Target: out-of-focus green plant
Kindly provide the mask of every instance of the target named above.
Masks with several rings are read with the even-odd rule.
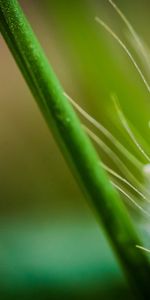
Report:
[[[100,217],[109,237],[126,273],[131,286],[139,299],[145,299],[149,289],[149,280],[150,270],[148,261],[145,253],[139,251],[135,246],[141,244],[132,223],[124,206],[120,200],[116,192],[108,180],[101,166],[101,163],[93,147],[85,133],[77,117],[70,104],[67,100],[59,83],[29,25],[17,1],[15,0],[0,0],[0,28],[2,33],[36,100],[46,120],[48,125],[51,129],[65,157],[72,169],[74,174],[77,178],[79,183],[96,209],[97,213]]]

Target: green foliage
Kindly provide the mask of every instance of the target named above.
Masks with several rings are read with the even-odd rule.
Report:
[[[146,254],[135,248],[136,244],[141,244],[126,210],[118,195],[108,180],[106,175],[101,166],[99,158],[83,129],[74,111],[64,95],[64,93],[39,44],[17,1],[15,0],[0,0],[0,26],[1,32],[5,39],[27,83],[31,90],[40,109],[60,148],[80,185],[90,200],[102,222],[109,238],[114,248],[125,271],[131,286],[137,293],[138,299],[145,299],[149,289],[149,281],[150,269]]]

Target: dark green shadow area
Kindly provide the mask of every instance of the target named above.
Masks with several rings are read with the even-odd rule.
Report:
[[[77,224],[75,220],[64,220],[57,222],[44,221],[40,224],[36,221],[10,221],[6,220],[0,224],[1,228],[0,235],[1,244],[0,261],[1,268],[0,271],[0,291],[1,299],[114,299],[119,298],[124,299],[129,296],[123,276],[103,234],[95,224],[89,220],[78,220]]]

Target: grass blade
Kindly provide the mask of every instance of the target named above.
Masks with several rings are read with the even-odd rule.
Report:
[[[106,175],[100,164],[99,158],[89,139],[83,129],[72,107],[64,95],[64,92],[59,83],[42,50],[20,6],[16,0],[0,0],[0,26],[1,32],[9,47],[23,75],[26,80],[45,119],[71,168],[80,185],[90,200],[102,222],[109,238],[120,260],[132,287],[137,293],[137,298],[144,300],[149,291],[149,285],[150,267],[145,253],[136,248],[136,245],[141,245],[140,241],[128,214],[124,206],[117,193],[108,180]]]

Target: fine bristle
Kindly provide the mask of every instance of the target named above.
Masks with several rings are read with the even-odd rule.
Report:
[[[122,188],[111,180],[112,185],[121,193],[127,198],[128,198],[129,202],[130,200],[132,204],[145,215],[145,216],[150,217],[150,213],[139,205],[135,199],[134,201],[134,198],[127,192],[126,192],[124,188]]]
[[[84,118],[88,121],[104,135],[119,151],[121,153],[125,156],[126,160],[127,159],[141,172],[143,168],[143,164],[139,161],[139,159],[134,156],[127,148],[123,146],[115,136],[103,125],[86,112],[83,108],[72,99],[68,94],[64,93],[67,98],[71,103]]]
[[[124,177],[114,171],[103,163],[102,164],[105,170],[109,173],[114,176],[136,192],[139,196],[147,202],[149,203],[150,202],[146,196],[144,195],[149,194],[149,190],[146,189],[141,183],[131,172],[122,161],[118,156],[111,148],[106,145],[107,144],[91,130],[87,127],[83,125],[85,129],[88,134],[97,145],[101,148],[116,165],[119,170],[124,174]],[[144,164],[139,161],[134,155],[127,150],[109,130],[105,128],[102,124],[97,121],[90,115],[78,104],[71,98],[68,94],[64,93],[67,98],[71,103],[84,118],[88,121],[96,128],[108,138],[108,140],[112,142],[121,153],[125,155],[126,158],[130,160],[133,158],[134,162],[134,165],[138,164],[138,169],[143,176]],[[134,185],[129,182],[133,182],[135,184]],[[128,177],[130,181],[125,178]]]
[[[128,186],[134,191],[142,198],[146,201],[149,202],[150,202],[142,192],[141,192],[127,180],[123,177],[120,175],[115,171],[104,164],[102,163],[103,168],[110,174],[118,179],[122,182],[126,184]]]
[[[102,150],[109,157],[119,170],[119,173],[118,173],[104,163],[102,161],[101,165],[110,177],[110,181],[114,187],[138,209],[143,214],[149,218],[150,217],[150,213],[139,204],[138,199],[135,194],[141,199],[149,203],[150,203],[145,193],[150,194],[149,188],[147,192],[146,186],[142,184],[115,151],[103,141],[101,137],[97,136],[94,132],[87,127],[88,126],[83,125],[84,128],[89,136]],[[142,156],[146,161],[142,162],[136,157],[125,147],[120,142],[112,133],[99,122],[97,121],[82,108],[69,96],[65,92],[65,95],[80,114],[106,137],[121,154],[135,166],[143,177],[146,178],[148,172],[149,177],[150,161],[150,156],[146,152],[140,142],[138,142],[142,140],[138,137],[137,139],[131,127],[122,110],[117,96],[113,94],[111,97],[114,103],[116,111],[123,127],[134,144]],[[121,47],[127,55],[130,60],[131,61],[143,82],[148,92],[150,92],[150,86],[143,72],[137,63],[134,57],[128,48],[125,44],[111,28],[102,20],[98,17],[95,17],[96,22],[102,26],[116,41]],[[108,0],[108,1],[120,17],[126,26],[136,45],[139,52],[146,62],[147,54],[141,40],[131,24],[126,17],[118,7],[112,0]],[[141,246],[135,246],[138,248],[150,252],[149,250]],[[134,196],[130,193],[131,189],[134,193]]]
[[[127,36],[130,43],[134,48],[139,55],[141,59],[144,64],[144,66],[147,71],[148,68],[148,74],[150,71],[150,55],[148,55],[148,52],[142,40],[139,36],[135,30],[132,25],[124,14],[118,6],[112,0],[108,0],[108,1],[119,16],[122,20],[126,26],[128,30],[128,34]]]
[[[131,181],[135,183],[135,185],[141,188],[143,188],[141,183],[139,181],[128,168],[123,162],[112,149],[111,149],[94,133],[88,128],[84,125],[83,125],[85,129],[88,134],[92,139],[92,140],[96,142],[96,143],[108,156],[114,163],[119,170],[125,175],[123,176],[127,176]]]
[[[119,101],[116,95],[114,94],[112,94],[111,97],[113,101],[118,115],[120,119],[121,123],[126,131],[130,137],[132,141],[136,146],[137,148],[147,161],[150,162],[150,158],[139,143],[136,138],[134,134],[129,126],[128,122],[126,118],[121,109]]]
[[[139,249],[147,252],[150,253],[150,249],[148,249],[142,246],[138,245],[135,245],[137,246],[135,247]]]
[[[136,62],[134,58],[131,53],[127,47],[117,35],[105,22],[98,17],[95,17],[95,21],[99,24],[114,38],[122,48],[128,56],[136,69],[140,76],[148,91],[150,94],[150,88],[149,84],[146,79],[142,71]]]

